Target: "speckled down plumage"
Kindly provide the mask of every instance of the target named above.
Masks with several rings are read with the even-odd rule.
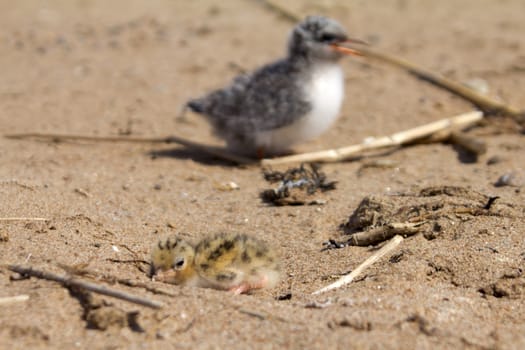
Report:
[[[235,131],[239,138],[257,131],[273,129],[291,124],[295,120],[309,111],[311,106],[300,86],[303,69],[302,62],[282,60],[263,67],[252,74],[247,74],[236,77],[229,87],[215,91],[204,97],[188,102],[189,107],[196,112],[205,114],[216,129],[220,135],[225,130],[229,134]]]
[[[204,239],[194,247],[178,237],[171,237],[161,240],[153,246],[151,254],[151,274],[158,280],[175,284],[230,290],[236,293],[242,293],[261,288],[272,288],[280,279],[280,261],[276,253],[265,243],[255,238],[242,234],[220,234],[215,236]]]
[[[287,57],[262,67],[251,74],[239,75],[228,87],[214,91],[203,97],[188,101],[187,106],[195,112],[204,115],[213,127],[216,134],[225,139],[229,148],[239,153],[252,154],[261,151],[265,153],[278,153],[286,151],[292,144],[312,138],[325,131],[338,115],[342,98],[342,73],[335,70],[334,95],[323,96],[322,101],[327,100],[334,108],[315,109],[315,100],[309,90],[315,90],[314,86],[320,86],[314,80],[321,81],[322,92],[326,91],[322,82],[324,71],[333,75],[334,70],[324,69],[315,69],[321,66],[336,65],[341,54],[331,49],[330,44],[346,40],[346,32],[336,21],[320,16],[310,16],[294,28],[290,36]],[[293,126],[305,118],[327,119],[326,121],[302,122],[302,126],[294,130]],[[290,126],[283,132],[278,131]],[[330,78],[330,85],[334,79]]]

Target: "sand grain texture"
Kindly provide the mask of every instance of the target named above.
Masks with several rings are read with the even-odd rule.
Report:
[[[525,168],[524,136],[509,131],[494,135],[495,125],[471,131],[486,141],[489,150],[475,162],[448,144],[419,145],[382,156],[396,166],[362,168],[364,161],[325,165],[323,171],[338,184],[322,206],[268,206],[260,201],[259,192],[267,187],[259,167],[237,168],[207,155],[172,145],[122,144],[87,142],[40,142],[0,138],[0,217],[44,217],[51,221],[0,222],[0,264],[24,264],[63,274],[57,263],[82,267],[103,274],[145,282],[147,266],[136,261],[148,258],[151,245],[161,236],[181,232],[190,240],[225,231],[252,234],[276,247],[283,258],[284,279],[275,289],[237,297],[221,291],[152,284],[175,295],[169,296],[120,285],[114,287],[162,302],[166,307],[158,312],[111,298],[71,291],[55,283],[36,279],[12,280],[13,273],[0,267],[0,297],[29,294],[29,301],[0,306],[0,348],[228,348],[235,349],[258,348],[433,348],[510,349],[525,348],[525,188],[493,185],[506,172],[523,176]],[[171,133],[219,146],[205,121],[189,113],[183,121],[176,119],[183,102],[227,83],[241,69],[249,70],[282,55],[290,25],[253,1],[65,1],[4,1],[0,1],[0,133],[40,132],[97,135],[167,136]],[[289,7],[303,13],[320,13],[338,18],[353,36],[461,82],[483,79],[489,87],[488,95],[525,109],[525,4],[522,0],[373,1],[289,1]],[[296,147],[296,151],[313,151],[358,143],[368,136],[382,136],[471,110],[470,104],[390,67],[355,58],[344,60],[347,91],[341,117],[333,128],[316,140]],[[499,198],[495,203],[503,215],[446,214],[426,233],[404,239],[396,252],[371,266],[360,279],[344,287],[314,298],[311,293],[349,272],[373,253],[372,247],[351,247],[322,251],[324,241],[348,237],[339,229],[365,197],[381,198],[390,194],[413,193],[431,186],[456,186]],[[388,208],[411,205],[408,197],[393,197]],[[217,190],[217,183],[237,183],[238,191]]]

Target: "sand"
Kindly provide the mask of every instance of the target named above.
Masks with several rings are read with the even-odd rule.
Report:
[[[524,137],[501,118],[469,132],[487,143],[487,153],[475,159],[449,144],[418,145],[375,157],[389,166],[370,166],[371,158],[322,166],[327,178],[337,181],[336,189],[322,194],[325,205],[271,206],[260,201],[259,192],[270,187],[258,166],[239,167],[200,152],[169,144],[35,141],[0,138],[0,217],[45,218],[49,221],[0,221],[0,297],[28,294],[29,300],[0,305],[0,348],[93,348],[102,349],[167,348],[209,349],[284,348],[364,348],[431,348],[516,349],[525,347],[525,282]],[[193,114],[177,120],[183,102],[227,83],[236,74],[282,56],[291,24],[254,1],[59,1],[0,1],[0,134],[30,132],[143,137],[176,135],[219,146],[206,121]],[[369,41],[373,47],[401,56],[462,83],[473,83],[494,98],[525,109],[525,4],[522,0],[406,1],[324,1],[286,1],[288,7],[300,13],[320,13],[339,19],[353,36]],[[352,57],[342,62],[346,77],[346,97],[339,121],[319,139],[296,146],[295,152],[312,151],[352,144],[472,110],[469,103],[388,65]],[[283,259],[283,281],[275,288],[238,296],[222,291],[176,286],[150,281],[146,272],[150,247],[161,237],[177,233],[192,241],[223,231],[253,234],[274,247]],[[310,294],[353,270],[381,245],[323,250],[323,242],[347,240],[349,231],[341,228],[366,196],[385,204],[375,214],[383,220],[404,220],[424,213],[427,221],[422,232],[408,238],[350,285],[319,295]],[[65,275],[63,266],[93,273],[82,278],[163,303],[163,309],[156,310],[34,278],[22,279],[4,265],[19,264]],[[151,290],[103,281],[111,277],[145,283]],[[445,186],[460,190],[424,197],[421,190]],[[513,173],[512,186],[494,186],[500,176]],[[226,191],[220,184],[233,181],[240,189]],[[491,209],[482,209],[488,197],[497,197]],[[413,205],[419,214],[406,210]]]

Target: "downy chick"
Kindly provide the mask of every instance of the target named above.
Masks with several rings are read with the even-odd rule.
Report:
[[[237,294],[246,293],[253,289],[270,288],[276,285],[280,278],[280,267],[278,256],[264,242],[243,234],[221,234],[203,240],[194,247],[187,242],[177,237],[171,237],[161,240],[153,247],[151,257],[151,274],[155,280],[181,285],[205,287],[231,291]]]

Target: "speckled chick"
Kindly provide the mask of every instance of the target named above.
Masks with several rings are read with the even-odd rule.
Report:
[[[270,288],[276,285],[280,278],[280,264],[276,253],[261,241],[243,234],[221,234],[216,236],[202,240],[195,247],[178,237],[171,237],[161,240],[153,247],[151,255],[151,274],[155,280],[176,284],[212,288],[231,291],[236,294],[246,293],[253,289]]]

